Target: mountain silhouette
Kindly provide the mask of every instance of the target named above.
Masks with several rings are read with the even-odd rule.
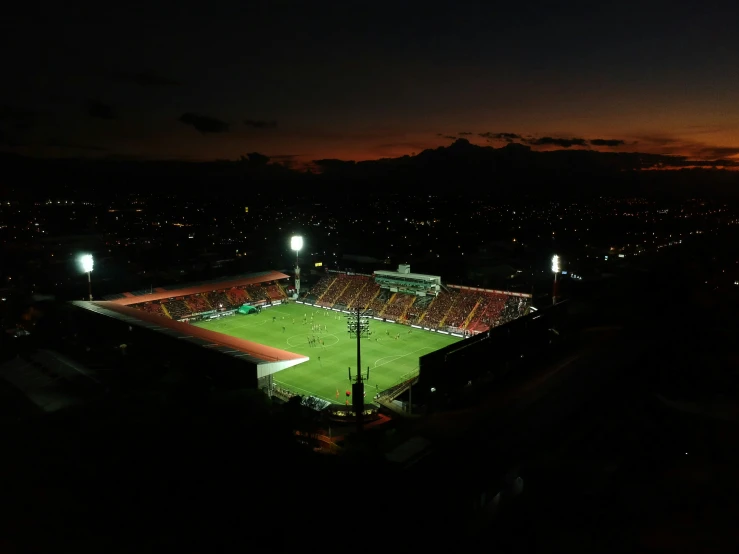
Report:
[[[503,198],[539,195],[561,198],[600,195],[739,195],[739,171],[726,169],[733,161],[695,162],[684,157],[634,152],[606,152],[578,149],[536,151],[523,144],[512,142],[501,148],[475,145],[462,138],[448,146],[425,150],[417,154],[359,162],[335,159],[314,160],[312,171],[295,170],[255,152],[236,161],[224,160],[208,162],[117,159],[113,157],[90,159],[41,159],[0,153],[0,167],[4,168],[6,186],[36,189],[41,193],[55,189],[60,182],[73,183],[79,188],[98,191],[105,186],[122,190],[181,191],[185,184],[196,192],[202,185],[205,194],[226,193],[247,183],[282,181],[285,190],[309,185],[317,189],[325,185],[333,192],[339,182],[343,189],[361,193],[368,190],[411,195],[426,193],[453,195],[462,194],[485,194]]]

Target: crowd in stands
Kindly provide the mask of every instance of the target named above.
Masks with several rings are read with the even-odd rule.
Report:
[[[368,309],[373,311],[375,315],[380,315],[384,309],[391,295],[387,289],[380,289],[379,293],[369,304]]]
[[[315,297],[315,300],[320,300],[323,295],[331,285],[336,278],[332,275],[326,275],[319,280],[317,284],[312,287],[310,292],[311,296]]]
[[[219,310],[230,309],[236,307],[231,302],[228,296],[225,291],[214,291],[212,292],[206,293],[206,296],[213,307],[213,309]]]
[[[182,298],[174,299],[163,302],[162,303],[165,307],[171,318],[176,319],[182,318],[192,314],[192,310],[191,309]]]
[[[248,302],[249,302],[250,298],[245,289],[239,288],[234,287],[226,292],[232,304],[236,306],[240,306]]]
[[[455,301],[446,316],[444,323],[447,326],[458,328],[462,327],[483,296],[483,293],[476,291],[461,290],[453,293],[455,297]]]
[[[502,324],[515,319],[525,314],[528,306],[527,299],[520,297],[511,296],[506,300],[505,304],[498,317],[498,324]]]
[[[391,302],[387,304],[381,316],[394,320],[397,320],[401,318],[416,298],[415,295],[400,293],[396,293]]]
[[[411,306],[406,314],[406,321],[408,324],[415,325],[419,324],[422,317],[435,297],[431,295],[421,297],[417,297],[415,301]]]
[[[450,309],[455,300],[455,295],[441,291],[436,297],[430,305],[421,321],[424,326],[433,327],[439,327]]]
[[[279,284],[273,283],[275,284],[268,285],[265,290],[266,293],[271,300],[279,300],[285,298],[286,296]]]
[[[358,297],[362,290],[370,281],[368,277],[364,276],[348,276],[348,284],[337,300],[335,304],[347,307],[351,306],[352,302]]]
[[[333,281],[322,296],[320,300],[323,305],[331,306],[336,303],[344,290],[351,282],[351,277],[344,274],[339,274]]]
[[[360,307],[362,309],[366,309],[372,300],[380,291],[380,286],[374,282],[370,282],[360,290],[357,296],[349,307],[354,308]]]
[[[213,308],[206,298],[201,294],[197,294],[186,297],[186,302],[191,309],[192,313],[200,313],[207,312],[213,310]]]
[[[247,287],[247,292],[252,301],[257,302],[261,300],[267,301],[271,300],[265,288],[259,285],[251,285]]]
[[[484,331],[499,324],[499,317],[505,306],[507,300],[510,296],[498,293],[487,292],[482,298],[481,304],[476,311],[472,322],[466,328],[475,331]]]
[[[148,302],[140,304],[132,306],[143,311],[159,315],[166,315],[163,309],[162,310],[162,305],[158,302]]]

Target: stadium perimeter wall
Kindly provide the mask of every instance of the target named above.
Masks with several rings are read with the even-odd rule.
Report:
[[[450,395],[467,385],[468,382],[486,376],[493,376],[503,374],[511,362],[547,346],[550,339],[550,329],[558,327],[567,316],[568,304],[566,301],[539,310],[488,331],[420,357],[419,362],[419,383],[414,389],[414,396],[419,402],[428,400],[428,395]]]
[[[131,325],[128,321],[104,315],[78,307],[72,313],[73,323],[78,332],[83,333],[95,344],[101,347],[114,347],[125,343],[130,356],[145,356],[149,365],[153,363],[165,367],[179,368],[211,380],[214,385],[227,389],[256,388],[258,384],[258,361],[247,357],[241,358],[234,357],[173,334],[168,334],[152,328]]]

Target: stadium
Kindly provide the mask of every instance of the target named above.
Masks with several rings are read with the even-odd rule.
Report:
[[[400,265],[397,271],[375,271],[372,275],[327,270],[308,291],[298,294],[300,285],[283,272],[267,271],[220,280],[117,294],[98,301],[77,301],[73,302],[91,327],[119,326],[118,337],[133,336],[149,345],[150,350],[164,352],[179,351],[178,364],[195,364],[220,386],[257,388],[285,401],[299,395],[303,404],[319,411],[327,410],[337,417],[352,417],[351,384],[359,371],[364,381],[364,413],[377,413],[382,406],[396,412],[411,409],[410,403],[397,399],[413,387],[416,402],[428,402],[428,393],[451,392],[470,383],[482,370],[490,374],[489,347],[504,341],[509,352],[516,326],[508,325],[518,319],[525,323],[527,337],[531,336],[530,322],[543,316],[531,304],[531,295],[444,284],[439,276],[410,273],[410,266]],[[363,323],[359,332],[354,325],[360,313]],[[361,365],[358,369],[358,341],[361,345]],[[416,395],[414,384],[421,382],[420,394]]]

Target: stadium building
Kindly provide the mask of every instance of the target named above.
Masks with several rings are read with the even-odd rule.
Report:
[[[347,378],[360,372],[368,382],[365,389],[366,405],[383,406],[394,411],[412,409],[410,399],[404,403],[396,399],[411,389],[418,392],[415,402],[443,406],[437,399],[471,383],[482,375],[501,372],[523,347],[527,336],[540,331],[545,341],[550,316],[532,311],[531,295],[519,293],[443,284],[440,276],[411,273],[409,265],[400,265],[397,271],[377,271],[372,275],[328,270],[315,286],[296,300],[289,298],[289,276],[271,270],[222,280],[118,294],[100,301],[74,302],[78,322],[91,332],[149,352],[161,359],[161,364],[199,367],[218,387],[260,388],[285,400],[298,395],[318,409],[350,406]],[[361,361],[357,359],[356,335],[347,334],[347,315],[361,313],[369,324],[362,334]]]

